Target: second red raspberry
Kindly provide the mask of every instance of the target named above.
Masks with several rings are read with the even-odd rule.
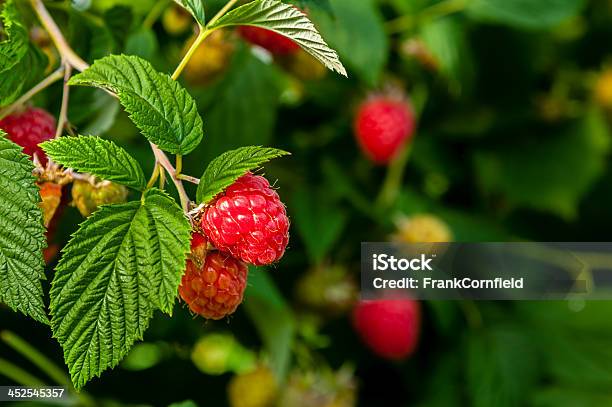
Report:
[[[206,209],[202,218],[202,227],[208,237],[215,247],[222,251],[227,251],[244,262],[259,266],[268,265],[277,261],[283,256],[289,239],[289,220],[287,216],[285,207],[276,191],[271,188],[269,182],[263,177],[248,173],[238,179],[212,202]]]
[[[186,271],[179,287],[179,294],[193,312],[207,319],[219,320],[233,313],[242,301],[247,281],[248,267],[242,262],[225,253],[214,251],[206,252],[206,239],[197,233],[192,238],[191,259],[187,261]]]

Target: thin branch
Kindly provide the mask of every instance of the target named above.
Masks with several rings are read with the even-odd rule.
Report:
[[[61,136],[64,129],[68,121],[68,115],[69,89],[68,82],[71,76],[72,70],[72,65],[65,63],[66,66],[64,75],[63,92],[61,105],[60,112],[58,120],[57,129],[55,134],[55,138],[59,138]]]
[[[150,142],[151,148],[158,162],[166,171],[172,180],[175,185],[177,189],[183,210],[187,213],[189,209],[190,201],[181,180],[176,177],[176,171],[175,169],[163,151],[158,148],[155,144]]]
[[[87,69],[89,65],[75,53],[69,45],[55,22],[43,4],[42,0],[30,0],[33,7],[41,22],[49,34],[63,60],[66,64],[80,71]],[[194,177],[180,174],[182,176],[177,178],[177,173],[166,154],[153,143],[149,143],[158,164],[162,166],[169,175],[176,187],[181,201],[181,205],[186,213],[189,211],[190,201],[182,182],[181,179],[197,184],[200,181]],[[177,79],[180,74],[199,44],[210,34],[210,31],[203,29],[183,60],[173,75],[173,79]],[[209,25],[215,22],[235,4],[238,0],[231,0],[210,20]],[[56,80],[60,79],[65,73],[62,67]],[[165,178],[160,170],[160,178],[163,182]],[[67,99],[67,91],[63,95]]]
[[[229,0],[225,5],[206,25],[206,27],[200,27],[200,31],[194,42],[193,42],[185,55],[180,62],[176,69],[172,75],[172,79],[176,80],[181,74],[184,69],[197,49],[201,44],[215,29],[207,29],[211,26],[217,21],[226,13],[236,4],[237,0]]]
[[[151,188],[155,183],[158,179],[160,175],[160,166],[158,162],[156,160],[153,172],[146,186],[147,189]]]
[[[176,177],[179,178],[182,173],[183,164],[182,155],[177,153],[175,161],[176,171]]]
[[[17,109],[17,108],[25,103],[38,93],[59,80],[64,76],[64,67],[62,66],[45,78],[43,80],[28,91],[13,103],[11,105],[0,111],[0,119],[1,119],[7,116]]]
[[[200,32],[193,43],[191,45],[184,57],[182,59],[172,75],[172,80],[177,80],[195,52],[200,45],[208,36],[212,31],[205,29],[200,29]]]
[[[177,177],[178,179],[186,181],[197,185],[200,183],[200,179],[197,178],[189,175],[183,174],[179,174]]]
[[[50,36],[59,53],[71,66],[80,71],[87,69],[89,65],[74,52],[65,39],[59,28],[46,8],[41,0],[31,0],[32,6],[42,24]]]

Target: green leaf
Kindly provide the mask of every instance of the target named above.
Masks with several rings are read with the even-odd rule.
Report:
[[[146,186],[145,174],[138,162],[123,149],[111,141],[92,136],[80,136],[78,137],[63,137],[42,143],[41,146],[47,155],[56,162],[64,166],[82,172],[90,173],[105,180],[113,181],[142,191]]]
[[[41,280],[45,279],[42,251],[46,246],[45,232],[42,222],[42,212],[38,206],[40,199],[39,191],[32,173],[34,166],[29,157],[21,152],[21,147],[6,139],[6,134],[0,130],[0,300],[13,309],[44,323],[49,323],[44,308]]]
[[[89,69],[71,78],[69,84],[98,87],[109,90],[115,93],[137,127],[143,132],[144,136],[163,150],[176,154],[189,154],[202,140],[202,121],[195,102],[185,89],[168,75],[156,71],[148,61],[135,56],[112,55],[96,61]]]
[[[156,307],[170,313],[178,288],[178,284],[185,267],[186,255],[189,249],[190,224],[174,201],[159,190],[151,189],[145,193],[142,200],[125,204],[104,206],[84,222],[68,244],[62,251],[63,255],[57,267],[51,290],[52,331],[64,350],[64,357],[75,387],[80,388],[90,379],[101,374],[105,369],[115,367],[128,352],[136,340],[141,340]]]
[[[197,199],[198,203],[206,203],[229,186],[237,179],[248,171],[258,168],[262,164],[276,158],[289,154],[288,152],[278,149],[253,146],[248,146],[226,152],[210,162],[200,180],[197,191]]]
[[[249,276],[249,283],[245,293],[244,308],[255,325],[266,348],[270,362],[270,366],[278,379],[282,380],[287,373],[290,363],[291,351],[295,335],[295,318],[289,306],[267,272],[263,269],[255,269],[251,268]]]
[[[153,188],[145,193],[145,204],[143,208],[147,218],[148,231],[139,237],[149,263],[149,276],[153,289],[153,303],[164,312],[171,315],[181,278],[185,270],[186,257],[190,250],[191,230],[191,224],[175,201],[164,192]]]
[[[520,28],[533,29],[543,29],[550,28],[579,13],[584,4],[584,0],[540,0],[536,1],[528,0],[474,0],[469,3],[467,10],[469,16],[480,21],[501,23]]]
[[[377,6],[373,0],[330,0],[333,11],[332,15],[321,10],[313,10],[310,14],[322,34],[337,51],[350,68],[369,85],[376,85],[380,78],[389,56],[389,44],[384,25],[384,21]]]
[[[7,0],[4,5],[0,17],[6,38],[4,41],[0,42],[0,72],[13,68],[24,56],[28,48],[28,35],[26,29],[21,22],[19,14],[14,0]]]
[[[580,200],[602,173],[609,148],[609,132],[605,120],[599,112],[592,110],[562,134],[551,134],[522,142],[517,140],[496,150],[478,152],[475,157],[476,173],[482,189],[490,195],[502,195],[510,205],[523,206],[538,210],[547,211],[557,214],[567,219],[574,217]]]
[[[211,29],[229,26],[246,25],[262,27],[292,39],[306,51],[330,69],[346,76],[346,70],[340,61],[336,52],[330,48],[318,32],[313,24],[303,12],[291,5],[275,0],[255,0],[233,10],[222,17],[208,28]]]
[[[40,80],[48,63],[47,57],[36,47],[31,45],[26,47],[27,52],[15,66],[8,70],[0,73],[0,106],[5,106],[15,101],[18,97],[22,95],[24,89],[28,89]]]
[[[204,27],[206,22],[205,15],[205,9],[202,0],[173,0],[178,4],[186,9],[195,19],[200,26],[200,27]]]

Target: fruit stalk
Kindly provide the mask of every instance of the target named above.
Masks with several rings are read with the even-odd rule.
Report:
[[[391,164],[388,170],[380,192],[376,202],[376,206],[381,212],[383,211],[393,204],[399,192],[402,183],[404,171],[408,162],[411,148],[411,144],[407,144]]]
[[[72,70],[72,66],[67,63],[65,65],[64,74],[63,91],[60,112],[58,119],[57,129],[55,134],[55,138],[59,138],[62,134],[65,127],[68,122],[68,116],[67,118],[68,111],[69,93],[69,89],[68,82],[71,76]]]
[[[181,180],[177,178],[175,169],[166,155],[163,151],[158,148],[155,144],[150,142],[149,143],[159,165],[161,165],[168,173],[173,181],[177,189],[183,210],[187,213],[189,209],[189,205],[190,201]]]

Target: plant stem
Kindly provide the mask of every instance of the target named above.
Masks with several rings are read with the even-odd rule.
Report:
[[[155,144],[150,143],[152,149],[159,163],[168,173],[172,179],[177,189],[181,201],[181,205],[186,213],[189,211],[189,207],[190,201],[180,179],[193,180],[197,180],[193,177],[185,176],[181,175],[182,167],[182,155],[176,155],[176,161],[177,169],[173,167],[168,158]],[[214,29],[211,30],[205,27],[200,27],[200,32],[179,64],[172,75],[172,80],[177,80],[199,46],[210,34]],[[229,11],[238,0],[229,0],[221,10],[207,23],[207,27],[212,25],[228,11]]]
[[[147,184],[146,189],[150,189],[155,183],[156,182],[160,175],[160,167],[159,163],[156,162],[155,165],[153,172],[150,179]]]
[[[33,7],[43,25],[48,32],[63,60],[77,70],[83,71],[90,66],[74,52],[69,45],[50,14],[49,14],[41,0],[30,0]],[[189,209],[189,199],[183,186],[181,180],[176,177],[176,172],[165,153],[158,148],[154,143],[149,143],[156,159],[157,163],[167,171],[174,183],[180,196],[181,204],[186,213]],[[57,72],[52,75],[54,80],[60,79],[64,73],[63,68],[57,75]],[[199,36],[203,36],[202,41],[206,37],[201,34]],[[38,91],[47,86],[43,86]]]
[[[199,179],[195,177],[183,174],[176,175],[178,179],[187,181],[188,182],[198,185],[200,183],[200,179]]]
[[[155,144],[150,142],[150,145],[156,158],[158,162],[166,171],[173,181],[177,189],[183,210],[184,210],[186,214],[189,210],[189,205],[190,201],[182,183],[181,180],[176,177],[176,171],[169,160],[165,153],[158,148]]]
[[[163,172],[161,167],[160,169],[159,184],[160,189],[162,189],[162,191],[165,187],[166,179],[166,174],[164,170]]]
[[[448,15],[463,11],[466,7],[469,0],[445,0],[437,3],[426,8],[414,15],[410,14],[402,16],[390,21],[386,23],[387,31],[391,33],[398,33],[410,30],[414,28],[418,25],[428,21],[434,20]]]
[[[0,112],[0,119],[1,119],[12,113],[17,108],[22,105],[38,93],[59,80],[64,76],[64,66],[62,66],[52,73],[28,91],[13,103],[1,111]]]
[[[407,164],[411,149],[411,143],[409,142],[392,162],[388,168],[386,177],[376,202],[377,209],[381,212],[386,211],[391,204],[393,204],[399,193],[403,178],[403,174]]]
[[[177,80],[195,52],[199,46],[206,38],[212,31],[206,29],[202,29],[198,35],[181,61],[172,75],[172,79]]]
[[[66,62],[79,71],[83,71],[88,68],[89,65],[74,52],[65,39],[59,28],[46,8],[41,0],[30,0],[33,8],[42,24],[50,36],[59,53]]]
[[[0,358],[0,374],[12,380],[22,386],[33,387],[43,387],[46,385],[41,380],[31,375],[31,374],[10,362]]]
[[[208,28],[216,22],[236,4],[237,0],[229,0],[224,6],[206,25],[206,27],[200,27],[200,31],[198,35],[181,61],[172,75],[172,79],[177,80],[180,76],[185,67],[197,49],[201,44],[214,30]]]
[[[69,89],[68,82],[70,78],[72,71],[72,66],[66,63],[65,66],[62,100],[61,105],[57,128],[55,138],[59,138],[61,135],[68,121],[68,116],[67,118],[68,111],[69,93]]]
[[[176,177],[180,179],[181,173],[182,173],[183,163],[182,156],[181,154],[177,154],[176,157]]]

